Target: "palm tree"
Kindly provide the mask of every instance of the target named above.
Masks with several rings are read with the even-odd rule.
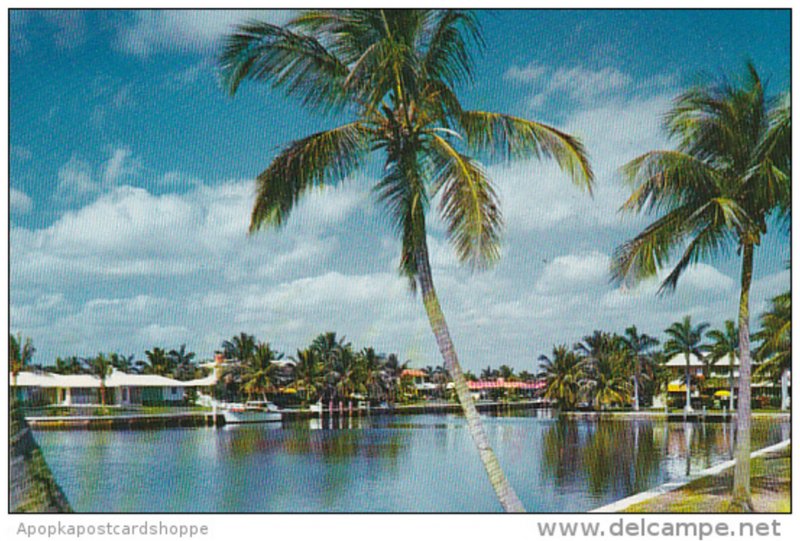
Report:
[[[781,403],[781,409],[785,410],[789,408],[788,398],[788,374],[791,369],[791,292],[787,292],[777,296],[771,300],[771,308],[761,315],[761,330],[754,335],[755,339],[762,342],[756,351],[756,358],[763,362],[756,371],[757,376],[769,375],[773,380],[780,377],[782,398]]]
[[[360,356],[362,363],[364,382],[367,392],[370,398],[378,400],[383,397],[384,391],[383,369],[385,361],[383,356],[376,353],[372,347],[366,347],[360,352]]]
[[[9,368],[12,375],[12,386],[16,387],[18,374],[30,365],[35,351],[31,338],[27,338],[23,341],[21,333],[16,335],[9,334]]]
[[[685,370],[686,400],[685,411],[688,413],[692,411],[691,400],[690,360],[692,355],[696,356],[698,359],[702,359],[704,355],[704,350],[706,346],[702,343],[704,334],[709,325],[708,323],[703,323],[693,326],[691,322],[691,316],[687,315],[682,321],[673,323],[665,332],[670,338],[664,343],[664,352],[669,358],[678,355],[683,355],[686,363]]]
[[[428,253],[425,216],[431,200],[440,196],[439,209],[460,259],[479,268],[498,260],[502,221],[497,196],[485,169],[466,152],[487,151],[503,159],[550,156],[580,185],[589,188],[593,177],[580,143],[572,137],[542,123],[496,113],[463,110],[453,89],[459,83],[473,81],[469,44],[483,44],[476,12],[448,10],[360,10],[306,11],[281,27],[265,23],[246,24],[229,36],[220,59],[224,84],[232,95],[246,78],[267,82],[319,110],[355,113],[352,121],[336,128],[316,133],[288,145],[259,176],[250,230],[282,226],[299,198],[314,187],[341,182],[357,169],[372,150],[384,153],[383,175],[374,188],[378,198],[384,203],[402,241],[400,269],[413,288],[420,287],[423,303],[443,358],[453,379],[468,425],[496,493],[505,510],[523,510],[492,451],[469,392],[434,287]]]
[[[155,347],[151,350],[146,350],[145,355],[147,358],[147,364],[144,368],[144,372],[157,375],[166,376],[172,373],[175,367],[173,357],[172,359],[163,348]]]
[[[389,400],[393,403],[397,401],[397,392],[401,384],[402,372],[408,368],[409,362],[400,363],[397,355],[392,353],[388,355],[383,366],[383,371],[389,396]]]
[[[109,360],[113,368],[122,372],[127,373],[131,372],[134,368],[134,355],[132,354],[127,356],[114,352],[109,354]],[[56,363],[58,367],[60,358],[56,358]]]
[[[733,412],[734,396],[734,366],[739,346],[739,333],[733,320],[726,320],[724,324],[724,330],[714,329],[707,333],[707,337],[712,340],[709,350],[709,356],[713,363],[716,363],[723,359],[727,358],[729,362],[729,389],[730,394],[728,406],[729,411]]]
[[[229,340],[223,341],[222,346],[223,353],[226,359],[244,362],[248,360],[254,355],[257,348],[257,342],[254,336],[243,332]]]
[[[694,87],[678,97],[665,119],[667,130],[677,143],[677,150],[648,152],[625,165],[622,171],[634,192],[622,207],[624,211],[662,214],[635,238],[618,247],[612,264],[612,274],[620,281],[632,282],[654,275],[665,267],[676,250],[683,253],[663,282],[660,291],[673,290],[684,271],[694,262],[714,257],[734,245],[742,256],[741,285],[738,317],[740,357],[739,400],[732,509],[751,510],[750,481],[750,443],[751,421],[749,298],[753,272],[754,252],[774,215],[788,219],[790,215],[791,159],[791,118],[789,97],[776,104],[766,99],[762,83],[755,68],[748,63],[746,79],[741,86],[724,83]]]
[[[582,342],[576,344],[574,350],[585,357],[581,360],[583,376],[580,382],[582,388],[595,404],[596,409],[601,409],[603,405],[613,403],[623,403],[629,395],[630,386],[627,382],[628,375],[624,373],[624,354],[623,343],[617,335],[598,330],[591,335],[585,336]]]
[[[244,391],[251,397],[255,394],[260,394],[266,402],[266,392],[272,392],[276,389],[275,381],[278,371],[278,367],[272,362],[282,358],[283,354],[271,349],[269,343],[258,343],[255,351],[246,363],[241,377]]]
[[[296,363],[294,369],[295,385],[297,389],[302,389],[306,401],[310,402],[317,398],[320,390],[325,386],[325,376],[324,367],[319,352],[315,349],[309,348],[304,350],[298,350],[295,359]]]
[[[639,412],[640,404],[640,400],[639,393],[642,374],[642,365],[650,361],[649,351],[660,343],[657,339],[646,334],[639,334],[638,330],[635,325],[625,329],[624,335],[619,338],[627,358],[634,362],[633,378],[634,404],[634,410]]]
[[[168,354],[175,366],[175,378],[181,380],[193,379],[195,372],[193,361],[195,357],[195,352],[186,352],[186,344],[182,344],[179,349],[171,349]]]
[[[100,381],[100,385],[101,405],[106,406],[106,379],[111,373],[113,368],[110,359],[101,352],[97,356],[85,360],[91,374],[97,376]]]
[[[581,382],[584,377],[582,359],[572,350],[565,345],[560,345],[553,348],[551,358],[544,355],[540,356],[539,360],[542,364],[541,374],[544,378],[546,384],[544,397],[549,399],[557,400],[560,408],[564,410],[573,409],[577,403],[580,392]]]

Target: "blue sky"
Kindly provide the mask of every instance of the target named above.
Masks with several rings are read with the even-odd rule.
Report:
[[[334,329],[357,345],[395,352],[421,366],[440,362],[420,303],[396,274],[400,246],[371,196],[369,172],[358,173],[340,188],[308,197],[282,232],[246,237],[254,181],[282,144],[343,120],[311,113],[264,85],[246,84],[234,99],[225,95],[216,80],[214,60],[221,36],[237,22],[258,18],[282,24],[291,12],[161,11],[11,12],[10,135],[11,330],[34,338],[38,362],[50,363],[55,356],[117,350],[142,356],[151,346],[175,347],[184,342],[202,357],[209,356],[224,338],[245,330],[291,354],[320,332]],[[464,366],[472,369],[505,363],[528,370],[555,342],[574,342],[597,327],[619,332],[632,322],[653,335],[687,313],[716,325],[735,315],[738,277],[735,256],[695,267],[672,296],[658,299],[650,282],[625,292],[608,284],[608,255],[646,222],[621,218],[616,211],[626,194],[616,173],[619,166],[646,150],[670,147],[659,124],[673,97],[703,76],[741,73],[747,59],[753,60],[774,95],[789,87],[789,11],[547,11],[481,11],[486,41],[475,84],[459,90],[468,107],[503,111],[554,124],[584,139],[598,178],[593,200],[570,186],[550,163],[488,164],[500,192],[507,228],[500,265],[476,275],[458,267],[437,220],[430,231],[435,280]],[[753,308],[757,314],[770,296],[788,288],[789,239],[774,233],[757,253]]]

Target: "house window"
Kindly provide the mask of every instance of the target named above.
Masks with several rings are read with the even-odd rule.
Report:
[[[175,395],[176,394],[178,393],[178,388],[176,387],[172,387],[171,390],[171,394]]]

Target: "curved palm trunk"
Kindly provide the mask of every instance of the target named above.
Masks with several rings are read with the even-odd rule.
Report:
[[[745,511],[753,511],[750,487],[751,418],[751,390],[750,381],[751,371],[749,317],[749,294],[752,277],[754,246],[746,243],[743,248],[743,256],[741,280],[741,288],[739,308],[739,351],[740,357],[739,394],[737,411],[735,460],[733,490],[732,510]]]
[[[456,392],[467,422],[469,432],[476,446],[490,481],[505,512],[525,512],[524,507],[507,479],[489,442],[460,366],[439,301],[434,288],[427,248],[427,243],[423,240],[416,254],[418,279],[426,312],[446,367],[452,376]]]

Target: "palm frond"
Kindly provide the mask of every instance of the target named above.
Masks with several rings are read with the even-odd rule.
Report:
[[[695,157],[680,151],[651,151],[632,160],[623,166],[621,170],[624,181],[635,189],[632,194],[621,207],[621,211],[632,212],[668,210],[687,203],[691,198],[701,199],[700,195],[710,191],[709,187],[719,182],[717,175],[712,167]]]
[[[317,106],[338,106],[346,101],[343,83],[349,73],[348,67],[312,36],[295,33],[286,28],[262,22],[252,22],[238,27],[236,31],[227,37],[219,61],[224,88],[233,96],[244,79],[269,82],[274,88],[283,88],[288,95],[299,95],[305,104]]]
[[[359,122],[353,122],[331,130],[320,132],[292,143],[275,158],[267,169],[258,176],[256,200],[251,216],[250,233],[254,232],[265,226],[280,227],[284,223],[292,209],[302,195],[314,187],[328,183],[334,184],[342,180],[359,166],[364,156],[369,150],[371,132]]]
[[[489,152],[492,156],[507,160],[523,158],[553,158],[562,170],[568,173],[575,184],[591,192],[594,176],[584,149],[579,140],[548,125],[504,114],[480,111],[463,111],[459,119],[469,147],[476,150]]]
[[[422,72],[426,78],[441,81],[450,86],[460,83],[472,81],[473,71],[472,59],[468,49],[469,45],[476,45],[481,48],[484,44],[480,24],[474,11],[462,10],[443,10],[436,12],[438,19],[431,32],[422,66]]]
[[[484,268],[496,262],[500,255],[500,236],[503,223],[497,196],[486,173],[478,163],[458,152],[444,139],[435,133],[430,135],[432,194],[442,194],[439,209],[448,226],[448,237],[453,244],[460,261],[469,263],[475,268]]]

